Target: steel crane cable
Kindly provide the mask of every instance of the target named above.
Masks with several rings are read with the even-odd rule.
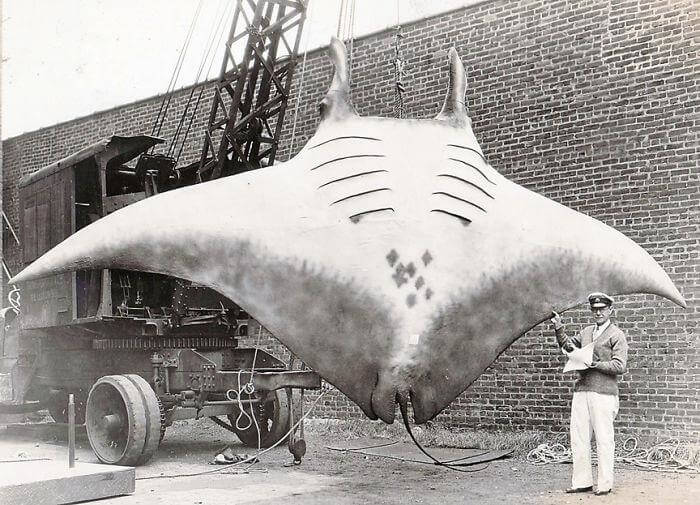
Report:
[[[168,156],[172,155],[176,147],[177,140],[182,130],[183,125],[191,104],[195,90],[200,86],[200,91],[199,98],[201,98],[204,83],[200,83],[200,77],[214,45],[215,40],[221,36],[220,32],[224,18],[228,16],[224,14],[231,4],[220,1],[217,9],[215,18],[219,21],[215,24],[210,31],[209,39],[199,64],[197,72],[186,103],[175,132],[171,139],[168,149]],[[211,62],[207,71],[207,76],[211,67]],[[197,112],[195,108],[192,117]],[[195,105],[198,107],[199,102]]]
[[[354,51],[354,39],[355,17],[355,0],[342,0],[339,12],[337,32],[336,34],[337,38],[346,42],[349,47],[348,51],[349,55],[348,69],[349,71],[349,83],[351,86],[352,80],[353,59]]]
[[[203,5],[203,0],[200,0],[196,9],[182,48],[170,79],[166,93],[162,102],[156,119],[152,128],[151,135],[159,135],[163,125],[172,97],[174,88],[178,78],[184,62],[184,57],[188,49],[196,23]]]
[[[177,140],[181,132],[188,112],[193,100],[193,96],[197,87],[200,90],[185,134],[183,137],[177,159],[178,161],[183,149],[193,121],[198,109],[205,87],[205,83],[199,83],[204,69],[207,66],[207,70],[205,77],[209,75],[214,59],[216,51],[212,49],[220,46],[224,31],[223,28],[224,22],[230,15],[231,3],[223,0],[219,4],[215,18],[219,20],[216,25],[210,32],[210,36],[198,68],[194,83],[191,88],[189,96],[174,135],[171,140],[168,150],[169,157],[174,154],[177,144]],[[209,59],[209,65],[206,64]]]
[[[336,32],[336,37],[340,39],[341,30],[341,26],[343,26],[343,18],[346,7],[347,0],[341,0],[340,10],[339,11],[338,22]]]
[[[205,83],[202,83],[195,107],[190,119],[175,161],[179,161],[187,139],[191,130],[192,125],[202,99],[205,88]],[[205,82],[210,74],[216,52],[214,51],[211,56],[205,77]],[[220,48],[224,34],[223,29],[218,38],[215,46]],[[231,12],[225,14],[224,18],[230,17]],[[230,10],[232,4],[227,4],[227,8]]]
[[[307,30],[304,46],[304,54],[302,62],[302,66],[299,83],[299,91],[298,91],[294,106],[294,116],[291,135],[289,151],[290,155],[294,154],[294,148],[298,115],[299,107],[299,103],[301,99],[305,81],[305,70],[306,66],[309,42],[310,35],[309,37],[310,30]],[[313,26],[311,23],[313,11],[311,11],[311,0],[308,0],[306,7],[308,15],[307,24]]]

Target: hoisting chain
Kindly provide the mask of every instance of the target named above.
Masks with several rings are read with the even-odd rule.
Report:
[[[395,74],[395,80],[394,93],[395,97],[394,104],[394,117],[400,119],[405,118],[405,110],[403,96],[405,89],[403,84],[404,70],[404,63],[401,57],[400,46],[400,42],[403,37],[401,31],[400,0],[397,0],[396,8],[397,16],[397,20],[395,30],[395,56],[394,60]]]

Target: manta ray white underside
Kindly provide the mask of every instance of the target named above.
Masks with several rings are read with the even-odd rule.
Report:
[[[450,51],[451,79],[443,110],[435,120],[416,120],[358,117],[350,103],[345,47],[334,39],[330,48],[337,73],[322,105],[319,129],[297,156],[285,163],[161,194],[120,210],[83,229],[33,263],[10,282],[16,282],[82,268],[118,268],[156,272],[188,279],[212,288],[234,300],[322,376],[358,404],[369,417],[393,422],[396,402],[411,400],[416,423],[433,418],[472,383],[511,343],[552,313],[582,303],[587,292],[601,290],[612,294],[655,293],[683,306],[684,300],[660,266],[643,249],[614,229],[508,181],[487,163],[475,137],[464,106],[465,74],[455,50]]]

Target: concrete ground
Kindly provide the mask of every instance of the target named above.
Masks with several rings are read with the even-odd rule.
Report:
[[[464,504],[497,505],[520,504],[555,504],[658,505],[695,504],[700,493],[700,477],[696,474],[656,473],[625,466],[616,467],[616,488],[610,496],[596,497],[591,494],[571,495],[564,494],[570,475],[570,466],[563,464],[533,466],[522,459],[512,458],[491,462],[485,469],[471,473],[460,473],[429,465],[399,459],[417,459],[414,448],[395,446],[383,456],[328,449],[348,442],[316,434],[307,434],[308,452],[300,466],[286,466],[292,459],[285,446],[266,452],[255,465],[219,466],[210,464],[217,452],[230,443],[234,453],[252,453],[238,442],[235,437],[207,420],[178,422],[170,428],[158,452],[148,464],[136,469],[136,491],[131,495],[100,500],[99,504],[120,505],[189,505],[237,503],[256,504],[288,503],[309,505],[380,504],[420,503],[429,505]],[[67,462],[66,426],[55,425],[39,427],[16,427],[0,428],[0,460],[43,458]],[[78,433],[76,454],[78,461],[96,462],[85,435]],[[440,450],[440,457],[461,456],[459,451]]]

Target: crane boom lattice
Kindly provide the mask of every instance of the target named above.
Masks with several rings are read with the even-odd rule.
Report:
[[[237,0],[219,78],[216,84],[197,175],[198,180],[204,181],[273,164],[277,151],[288,100],[304,22],[306,17],[307,1],[279,0]]]

